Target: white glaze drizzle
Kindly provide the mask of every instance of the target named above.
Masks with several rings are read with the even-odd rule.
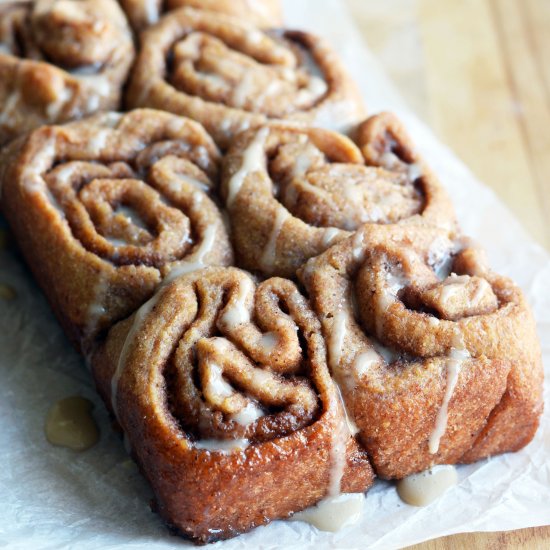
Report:
[[[137,333],[140,329],[146,317],[156,304],[159,298],[162,289],[177,278],[183,275],[205,267],[204,258],[213,247],[215,241],[216,231],[215,225],[209,225],[204,233],[202,243],[193,254],[189,256],[177,266],[173,268],[158,287],[154,295],[137,310],[131,327],[127,335],[120,354],[115,371],[111,380],[111,403],[113,412],[118,419],[117,401],[118,385],[126,366],[128,353]]]
[[[210,402],[215,407],[221,407],[227,398],[230,398],[238,393],[223,377],[223,369],[216,363],[211,360],[207,360],[205,367],[206,380],[203,389],[203,394],[206,400]],[[264,416],[263,410],[252,400],[248,400],[245,406],[236,412],[230,415],[231,420],[243,426],[246,426]],[[221,355],[227,350],[225,340],[215,339],[213,343]],[[255,372],[255,378],[259,377],[258,372]]]
[[[68,87],[63,86],[57,95],[56,99],[48,104],[46,108],[46,114],[49,121],[55,121],[60,114],[62,110],[66,105],[68,101],[72,98],[73,94],[72,89]]]
[[[105,146],[108,138],[113,130],[105,128],[103,129],[99,129],[95,134],[88,142],[88,150],[91,154],[98,157]]]
[[[258,131],[256,135],[249,145],[243,155],[241,167],[230,179],[228,186],[227,207],[231,208],[240,191],[245,180],[249,173],[262,170],[265,162],[264,148],[269,132],[269,127],[264,127]]]
[[[108,279],[103,273],[98,279],[95,285],[93,293],[94,297],[88,308],[86,318],[86,325],[84,331],[85,339],[91,336],[93,336],[103,315],[106,313],[106,309],[104,300],[109,288]]]
[[[363,493],[341,494],[341,484],[347,462],[346,448],[349,437],[354,435],[359,431],[349,416],[338,385],[335,382],[334,386],[344,414],[333,433],[330,452],[330,475],[327,496],[314,506],[295,514],[291,519],[295,521],[303,521],[309,523],[321,530],[335,532],[358,521],[363,511],[365,497]]]
[[[119,247],[126,246],[129,244],[127,240],[113,237],[109,236],[105,237],[104,237],[109,243],[115,247]]]
[[[343,477],[346,465],[346,445],[351,433],[347,413],[344,402],[341,395],[340,388],[334,383],[340,403],[341,403],[344,414],[344,418],[342,418],[334,430],[331,443],[330,454],[330,470],[329,485],[327,495],[329,497],[337,497],[341,492],[341,481]]]
[[[455,467],[451,465],[435,466],[423,472],[411,475],[397,482],[397,491],[401,499],[408,504],[416,506],[426,506],[441,496],[449,488],[457,484],[458,480],[457,472]]]
[[[374,365],[380,362],[380,356],[375,350],[371,348],[366,351],[359,353],[355,358],[352,365],[352,369],[356,377],[359,378],[363,377],[370,369]]]
[[[315,58],[310,50],[303,49],[302,52],[302,57],[300,67],[308,73],[310,80],[321,81],[323,85],[323,90],[322,94],[326,92],[327,86],[325,80],[325,75],[321,67]],[[308,83],[308,89],[311,85],[312,90],[320,88],[320,84],[317,82],[313,84]]]
[[[78,169],[77,165],[73,164],[67,164],[56,171],[56,176],[57,180],[59,180],[62,184],[66,185],[70,181],[74,174]]]
[[[226,306],[224,313],[219,317],[218,324],[225,330],[232,330],[237,326],[241,324],[250,322],[250,314],[245,304],[246,297],[249,295],[254,293],[254,282],[248,277],[244,277],[246,278],[240,279],[236,297],[231,305]]]
[[[27,170],[25,170],[25,189],[30,192],[36,192],[42,190],[46,185],[43,176],[54,163],[56,150],[55,145],[55,141],[52,137],[42,148],[39,154],[34,156],[27,166]]]
[[[363,249],[364,240],[363,233],[359,231],[355,233],[355,234],[352,240],[352,255],[355,260],[361,260],[364,256],[365,251]]]
[[[158,21],[159,15],[159,11],[158,7],[157,0],[145,0],[144,7],[145,13],[144,13],[147,25],[150,26],[154,24]]]
[[[453,261],[454,260],[452,254],[454,251],[452,242],[446,237],[438,236],[431,243],[428,253],[428,263],[433,269],[437,277],[441,281],[447,278],[450,274],[452,269]]]
[[[277,242],[283,226],[287,219],[291,217],[288,211],[283,207],[278,207],[270,235],[267,242],[260,259],[260,264],[264,270],[270,271],[274,266],[277,256]]]
[[[17,90],[12,92],[4,102],[2,107],[0,111],[0,126],[4,125],[9,126],[10,122],[11,122],[10,118],[13,113],[16,109],[16,105],[20,98],[19,92]]]
[[[257,109],[261,109],[264,105],[267,99],[277,94],[280,90],[282,85],[279,80],[273,80],[266,86],[261,94],[257,96],[255,101]]]
[[[122,118],[124,114],[117,112],[111,112],[113,111],[104,113],[101,119],[101,123],[106,126],[111,127],[109,128],[115,129]]]
[[[379,342],[373,340],[372,344],[376,352],[383,358],[385,362],[389,364],[394,362],[398,360],[399,356],[397,352],[383,345]]]
[[[261,408],[252,402],[248,402],[244,409],[236,413],[232,414],[230,418],[235,422],[243,426],[247,426],[265,415]]]
[[[332,227],[330,227],[325,229],[323,235],[322,242],[324,246],[328,246],[333,242],[335,238],[337,238],[340,232],[340,230],[336,228]]]
[[[193,443],[193,446],[198,449],[214,452],[218,452],[224,454],[228,454],[234,451],[246,449],[250,444],[248,440],[240,438],[242,439],[229,439],[225,440],[215,439],[202,439]]]
[[[267,332],[262,335],[258,344],[258,346],[264,353],[269,354],[273,352],[277,345],[278,341],[277,334],[274,332]]]
[[[383,322],[385,314],[392,304],[396,301],[398,292],[407,285],[409,281],[400,268],[396,266],[392,266],[390,271],[387,274],[384,288],[383,288],[376,304],[377,312],[375,323],[377,337],[382,341],[384,323]]]
[[[219,404],[226,398],[235,394],[235,392],[229,383],[224,380],[222,368],[218,364],[208,360],[207,371],[208,373],[203,390],[204,395],[214,398],[213,403],[214,405]]]
[[[201,243],[194,252],[176,265],[171,270],[164,280],[163,285],[169,284],[169,283],[183,275],[200,269],[206,266],[205,258],[214,247],[216,235],[216,225],[211,223],[204,232]]]
[[[457,293],[461,288],[472,279],[467,275],[463,275],[459,276],[453,273],[448,278],[443,281],[439,291],[441,300],[444,305]],[[479,286],[475,294],[470,301],[470,304],[475,306],[479,301],[489,286],[489,284],[481,278]]]
[[[206,193],[210,191],[209,185],[197,179],[187,175],[178,173],[173,175],[175,175],[175,180],[169,183],[172,190],[176,191],[180,190],[178,183],[183,182],[192,186]]]
[[[346,313],[340,310],[334,315],[332,329],[330,336],[328,348],[330,365],[332,370],[338,369],[342,355],[344,341],[347,329],[346,324]]]
[[[137,333],[141,328],[144,321],[147,316],[156,304],[160,295],[158,291],[151,299],[146,302],[137,310],[131,327],[126,336],[117,364],[116,368],[111,379],[111,405],[113,413],[116,418],[120,420],[118,413],[118,385],[121,377],[125,369],[130,349]]]
[[[455,337],[455,347],[452,347],[446,362],[446,386],[443,400],[437,415],[435,425],[429,439],[429,453],[436,454],[439,449],[441,439],[446,432],[448,421],[448,408],[458,381],[461,369],[465,361],[470,358],[470,354],[465,348],[463,338],[460,334]]]
[[[312,162],[311,156],[306,150],[295,157],[292,172],[293,177],[299,177],[305,175],[311,166]]]
[[[394,153],[390,151],[385,151],[380,157],[380,162],[382,166],[388,170],[394,170],[401,165],[401,161],[398,156]]]
[[[137,210],[130,206],[125,205],[121,205],[116,209],[115,214],[121,215],[130,221],[133,225],[143,229],[148,229],[147,224]]]
[[[248,43],[254,45],[259,43],[263,40],[264,36],[264,35],[261,31],[256,29],[253,29],[246,32],[245,37]]]
[[[247,100],[254,93],[254,84],[256,76],[254,70],[247,70],[241,78],[236,86],[233,87],[232,94],[232,99],[233,105],[237,108],[243,108]],[[258,106],[257,99],[256,97],[256,106]]]
[[[417,163],[411,163],[413,164],[409,164],[407,174],[409,179],[413,182],[415,181],[423,175],[423,173],[421,165]]]
[[[479,304],[485,292],[492,291],[491,285],[488,281],[484,279],[480,279],[478,287],[475,293],[470,300],[470,304],[474,306]]]
[[[364,508],[365,496],[363,493],[343,493],[333,497],[327,497],[322,500],[316,505],[294,514],[290,519],[292,521],[302,521],[310,524],[322,531],[336,532],[350,525],[357,523],[361,517]]]

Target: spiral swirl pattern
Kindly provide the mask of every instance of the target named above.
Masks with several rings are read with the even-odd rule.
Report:
[[[142,47],[131,77],[127,98],[129,105],[133,107],[149,106],[163,109],[190,117],[202,123],[222,148],[227,148],[236,133],[250,127],[257,127],[268,119],[289,119],[318,125],[345,129],[360,119],[363,111],[354,86],[333,52],[319,39],[306,33],[286,31],[280,32],[263,32],[236,19],[189,8],[184,8],[168,14],[156,25],[142,34]]]
[[[81,118],[90,114],[119,107],[122,86],[127,76],[134,54],[132,37],[124,16],[115,0],[39,0],[35,2],[8,2],[0,5],[0,145],[21,134],[41,125]]]
[[[262,516],[261,523],[285,516],[320,500],[334,484],[349,492],[364,491],[373,480],[366,456],[347,431],[342,441],[333,437],[345,423],[344,412],[327,368],[325,348],[318,321],[294,283],[284,279],[269,279],[257,285],[249,274],[234,268],[211,267],[180,277],[163,287],[137,314],[113,327],[104,346],[93,356],[94,376],[103,397],[115,413],[164,508],[161,513],[190,536],[203,542],[252,528],[251,517]],[[168,495],[184,492],[189,498],[173,500]],[[212,514],[210,508],[214,494],[219,513]]]
[[[8,148],[8,166],[3,178],[2,200],[9,220],[22,245],[22,249],[63,323],[76,342],[94,335],[130,313],[148,298],[161,280],[174,270],[187,271],[207,265],[231,263],[232,255],[221,213],[209,194],[215,190],[218,174],[219,152],[211,139],[198,123],[165,113],[143,110],[124,115],[107,114],[62,127],[47,127],[37,130],[26,139]]]
[[[242,267],[264,273],[293,277],[296,270],[309,258],[319,254],[335,243],[347,237],[365,224],[382,225],[408,224],[412,226],[429,223],[435,226],[450,227],[454,226],[454,214],[446,194],[415,152],[396,119],[385,114],[368,119],[371,126],[367,146],[386,139],[385,134],[390,123],[396,128],[395,139],[405,159],[398,164],[369,154],[366,164],[358,148],[344,136],[326,130],[308,129],[273,123],[258,130],[251,130],[238,137],[224,159],[222,179],[222,192],[231,218],[234,241]]]
[[[535,433],[541,408],[540,382],[542,374],[539,349],[533,318],[521,292],[510,280],[495,274],[487,268],[482,252],[467,241],[428,226],[411,229],[379,226],[365,228],[307,264],[300,272],[322,321],[329,348],[329,365],[341,387],[347,406],[360,430],[359,439],[369,452],[378,475],[388,478],[401,478],[439,463],[467,462],[524,445]]]

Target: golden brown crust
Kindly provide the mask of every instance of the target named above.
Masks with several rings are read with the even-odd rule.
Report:
[[[322,499],[335,486],[347,492],[364,492],[372,482],[372,473],[366,456],[346,429],[344,412],[326,365],[326,353],[319,322],[294,284],[285,279],[270,279],[257,286],[249,275],[235,268],[210,268],[173,280],[133,317],[112,327],[106,341],[93,358],[93,371],[100,393],[126,433],[138,463],[155,490],[158,509],[164,520],[184,535],[202,543],[227,538],[277,518],[283,518]],[[221,452],[228,443],[238,448]]]
[[[251,127],[256,127],[270,119],[283,119],[309,124],[346,130],[363,116],[364,111],[356,88],[335,54],[322,40],[307,33],[292,31],[262,31],[235,18],[187,8],[182,8],[166,15],[159,23],[142,34],[142,46],[132,73],[126,98],[129,107],[149,106],[188,116],[202,123],[222,148],[226,148],[237,133]]]
[[[118,109],[120,102],[122,88],[134,57],[132,37],[124,15],[114,0],[86,0],[77,2],[73,0],[40,0],[36,2],[9,2],[0,6],[0,145],[38,126],[81,118],[99,111]]]
[[[44,127],[13,143],[4,154],[4,169],[0,183],[4,211],[25,257],[69,336],[78,345],[135,311],[152,293],[161,280],[172,270],[192,269],[206,265],[232,263],[232,252],[220,211],[208,194],[216,188],[220,155],[214,143],[198,123],[166,113],[148,110],[139,110],[123,115],[108,113],[64,126]]]
[[[365,228],[308,263],[300,272],[323,326],[323,331],[329,347],[329,365],[340,384],[348,409],[360,430],[359,439],[369,453],[377,474],[385,478],[399,478],[428,468],[431,464],[469,462],[494,454],[517,449],[529,442],[537,428],[542,407],[542,368],[534,321],[521,291],[511,281],[488,270],[479,250],[450,234],[426,225],[412,228],[381,226]]]
[[[215,13],[228,15],[236,17],[260,28],[267,28],[280,27],[282,23],[282,7],[279,0],[147,0],[119,0],[134,30],[139,32],[155,24],[164,13],[183,7],[190,7]]]
[[[388,126],[395,128],[394,149],[399,149],[402,161],[389,151],[366,155],[366,164],[358,148],[347,138],[330,131],[275,123],[239,135],[224,158],[221,192],[230,216],[233,238],[240,266],[265,274],[294,277],[295,271],[309,258],[321,253],[332,245],[347,237],[364,224],[409,225],[413,227],[427,223],[450,230],[456,224],[449,198],[433,174],[418,155],[397,119],[392,115],[385,113],[369,118],[369,133],[363,132],[364,149],[387,141]]]

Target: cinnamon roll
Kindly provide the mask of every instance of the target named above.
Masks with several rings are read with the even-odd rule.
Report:
[[[142,44],[132,73],[126,98],[130,107],[154,107],[190,117],[202,123],[222,148],[226,148],[237,133],[251,127],[257,127],[269,119],[287,119],[308,124],[345,130],[362,118],[363,108],[356,88],[335,54],[321,39],[304,32],[282,30],[265,32],[246,24],[240,19],[187,8],[183,8],[165,15],[159,23],[142,34]]]
[[[34,2],[9,2],[0,4],[0,146],[17,136],[41,125],[77,119],[96,112],[119,108],[122,87],[134,57],[132,37],[124,15],[115,0],[38,0]]]
[[[201,543],[231,537],[274,519],[283,518],[338,492],[363,492],[372,482],[373,475],[365,453],[352,438],[338,392],[327,370],[325,347],[318,320],[292,281],[272,278],[257,285],[249,274],[234,268],[211,267],[179,277],[164,287],[132,317],[115,325],[92,359],[93,371],[99,391],[124,431],[137,462],[155,491],[157,511],[174,530]]]
[[[320,254],[330,246],[347,237],[364,224],[416,225],[429,224],[439,227],[453,227],[455,222],[453,210],[446,193],[417,153],[395,117],[386,113],[369,118],[369,137],[363,144],[372,148],[366,156],[366,163],[359,149],[346,137],[327,130],[304,128],[272,122],[258,130],[250,130],[237,137],[224,159],[221,190],[230,216],[233,240],[241,267],[266,274],[293,277],[296,271],[308,258]],[[389,146],[388,127],[395,128],[395,145]],[[385,151],[391,147],[398,152]]]
[[[198,123],[166,113],[149,110],[137,110],[124,115],[108,113],[63,126],[43,127],[14,142],[5,152],[5,166],[0,184],[4,212],[25,257],[67,333],[76,345],[84,345],[97,334],[134,311],[151,296],[158,284],[172,271],[183,272],[207,265],[224,265],[232,262],[232,252],[220,210],[210,196],[216,185],[220,155],[213,141]]]
[[[282,8],[280,0],[119,0],[134,29],[140,31],[156,23],[163,12],[183,7],[190,7],[235,16],[259,27],[269,28],[281,26],[282,22]]]
[[[488,270],[481,251],[462,240],[426,227],[410,228],[363,227],[354,235],[306,264],[300,271],[322,323],[329,350],[329,366],[340,386],[349,412],[359,429],[358,439],[368,451],[377,474],[385,478],[400,478],[426,469],[432,465],[474,461],[495,454],[519,449],[530,441],[536,431],[542,409],[542,370],[540,350],[532,315],[521,291],[512,281]]]

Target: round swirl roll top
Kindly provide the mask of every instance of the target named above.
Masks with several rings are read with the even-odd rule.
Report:
[[[395,138],[405,159],[395,168],[395,162],[383,164],[379,157],[369,156],[367,165],[360,150],[344,136],[323,129],[309,129],[272,122],[258,130],[250,130],[237,137],[223,161],[222,192],[231,218],[234,242],[242,265],[251,270],[292,277],[297,269],[309,258],[319,254],[364,225],[416,225],[429,224],[451,228],[454,224],[454,215],[446,194],[416,154],[402,130],[395,130]],[[385,114],[368,120],[378,129],[371,131],[369,144],[381,141],[390,123],[397,128],[402,128],[392,116]]]
[[[427,163],[416,150],[414,143],[401,122],[392,112],[382,112],[368,118],[355,129],[354,134],[355,141],[360,149],[368,166],[379,167],[394,173],[406,175],[409,180],[413,182],[423,198],[421,216],[411,220],[412,223],[428,223],[446,231],[454,229],[456,224],[454,212],[450,199]]]
[[[408,247],[391,249],[387,244],[375,246],[365,252],[355,279],[354,289],[361,324],[376,338],[386,345],[393,346],[407,353],[428,356],[442,355],[456,345],[457,335],[470,354],[494,356],[505,351],[498,346],[506,347],[523,320],[518,315],[518,310],[526,309],[523,297],[518,287],[509,280],[491,273],[486,266],[484,254],[479,248],[461,248],[460,241],[454,246],[449,242],[448,256],[441,265],[431,265],[429,255],[414,252]],[[442,245],[442,239],[435,238],[432,245],[432,254]]]
[[[358,437],[368,451],[378,475],[388,478],[400,478],[438,463],[469,462],[493,454],[517,449],[529,442],[537,428],[542,405],[540,352],[532,315],[519,288],[509,280],[489,270],[481,250],[464,239],[431,227],[372,226],[361,229],[352,237],[336,245],[322,255],[309,261],[299,273],[309,292],[315,309],[321,319],[329,350],[329,365],[342,390],[347,407],[360,432]]]
[[[93,358],[93,372],[101,394],[116,415],[140,465],[154,488],[162,517],[189,537],[204,542],[235,535],[272,519],[282,518],[314,503],[335,491],[362,492],[372,483],[372,472],[365,455],[347,429],[344,410],[326,365],[326,351],[318,320],[292,281],[274,278],[257,284],[250,275],[235,268],[211,267],[175,279],[164,287],[132,317],[115,325]]]
[[[310,332],[315,320],[304,299],[290,281],[282,279],[272,279],[259,285],[257,290],[250,276],[236,270],[229,272],[220,270],[207,278],[197,281],[187,303],[197,295],[201,304],[203,314],[193,323],[194,330],[179,343],[173,362],[166,375],[171,379],[168,389],[176,415],[188,432],[204,439],[246,439],[252,441],[261,441],[288,434],[310,424],[318,414],[321,405],[309,378],[316,379],[309,366],[322,362],[323,347],[320,334]],[[301,338],[306,342],[306,349],[302,349]]]
[[[149,0],[119,0],[135,31],[140,31],[158,22],[159,18],[164,11],[168,11],[183,7],[192,7],[203,10],[235,16],[241,20],[245,20],[259,27],[271,28],[280,26],[282,22],[282,7],[279,0]]]
[[[250,127],[257,127],[268,119],[289,119],[317,125],[345,129],[362,117],[363,110],[356,89],[333,52],[319,39],[307,33],[293,31],[265,32],[250,26],[238,19],[187,8],[167,14],[157,25],[142,34],[142,47],[130,81],[127,99],[130,106],[147,106],[161,108],[190,117],[202,123],[222,148],[227,147],[237,133]]]
[[[122,11],[114,0],[40,0],[36,2],[9,2],[0,6],[0,93],[0,145],[19,135],[40,125],[80,118],[98,111],[118,108],[123,84],[132,62],[134,53],[131,34]]]
[[[144,110],[122,115],[111,113],[97,116],[89,120],[58,127],[45,127],[9,147],[5,154],[7,167],[2,179],[2,199],[6,213],[28,261],[66,329],[76,342],[89,338],[132,312],[151,295],[157,285],[170,273],[188,271],[212,264],[226,264],[232,262],[232,254],[221,213],[208,194],[216,188],[220,153],[200,124],[165,113]]]

